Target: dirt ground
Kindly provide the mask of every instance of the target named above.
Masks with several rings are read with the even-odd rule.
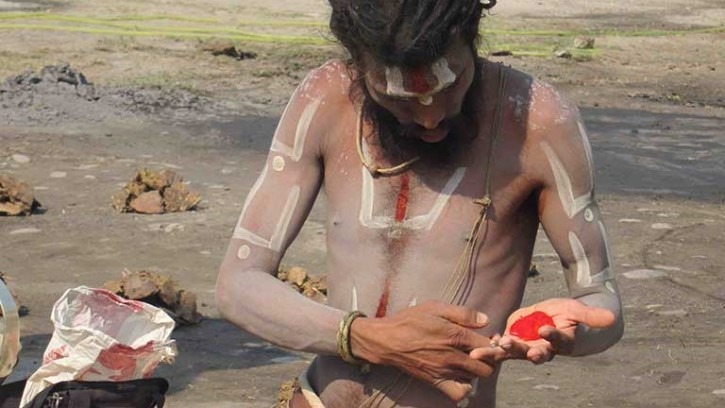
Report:
[[[0,78],[14,78],[0,88],[0,172],[31,184],[44,210],[30,217],[0,217],[0,270],[9,276],[29,314],[21,319],[23,351],[12,379],[25,377],[37,368],[53,328],[48,318],[53,303],[66,289],[80,285],[100,286],[126,269],[166,272],[198,296],[200,310],[207,318],[201,324],[175,330],[180,353],[176,363],[156,371],[170,380],[169,407],[272,407],[278,385],[302,370],[311,356],[278,349],[221,321],[212,300],[216,273],[245,196],[261,168],[278,116],[293,88],[310,68],[344,53],[326,41],[327,5],[321,0],[297,0],[264,4],[246,0],[160,1],[108,0],[48,1],[0,0]],[[499,389],[499,407],[716,407],[725,404],[725,99],[725,10],[721,0],[657,0],[577,2],[524,0],[500,2],[484,23],[483,51],[509,55],[491,56],[552,83],[580,104],[594,150],[600,204],[608,222],[627,326],[623,341],[601,355],[575,359],[559,358],[541,367],[518,362],[505,364]],[[204,199],[198,211],[158,215],[120,214],[113,211],[110,198],[141,168],[177,170]],[[322,196],[284,263],[324,274],[325,206]],[[524,303],[567,293],[558,262],[543,233],[539,235],[534,260],[541,275],[530,280]],[[40,72],[42,66],[68,64],[78,85],[48,81]],[[229,44],[257,58],[214,57],[210,50]],[[583,34],[595,38],[594,50],[575,49],[574,40]],[[571,58],[554,56],[568,50]]]

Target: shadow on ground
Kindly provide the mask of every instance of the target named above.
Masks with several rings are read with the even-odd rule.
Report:
[[[641,110],[583,108],[582,113],[589,132],[597,174],[599,193],[671,196],[721,202],[725,199],[725,185],[722,180],[725,169],[725,135],[723,131],[723,120],[715,116],[657,113]]]

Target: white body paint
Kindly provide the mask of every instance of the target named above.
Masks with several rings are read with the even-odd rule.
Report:
[[[279,133],[280,129],[278,128],[275,134],[271,147],[271,151],[287,155],[293,161],[298,162],[302,155],[304,149],[304,145],[309,129],[310,125],[322,101],[315,99],[309,102],[302,113],[299,119],[296,130],[293,145],[290,146],[282,142],[279,138]],[[283,118],[287,112],[288,106],[283,114]]]
[[[283,157],[279,156],[275,156],[272,163],[273,170],[280,172],[284,170],[286,163]]]
[[[389,228],[394,226],[414,230],[430,230],[436,222],[449,200],[451,196],[462,180],[466,172],[466,167],[458,168],[449,180],[435,201],[430,211],[425,214],[405,219],[402,223],[397,223],[392,216],[373,215],[374,201],[375,196],[374,187],[374,181],[372,176],[366,168],[362,166],[362,194],[359,218],[362,225],[369,228],[378,229]]]
[[[594,284],[599,283],[603,283],[612,279],[610,268],[608,247],[604,247],[607,254],[608,266],[598,273],[592,276],[589,261],[586,252],[576,234],[572,232],[569,232],[569,240],[577,265],[577,284],[581,287],[590,287]],[[604,235],[603,237],[606,243],[606,236]]]
[[[243,260],[244,260],[248,259],[251,254],[251,250],[249,246],[247,245],[241,245],[237,253],[237,255],[238,259]]]
[[[349,310],[354,311],[359,310],[358,307],[358,299],[357,290],[355,285],[353,285],[352,290],[351,299],[352,297],[351,305],[351,309]]]
[[[267,239],[256,234],[242,227],[242,220],[244,216],[244,211],[242,214],[233,235],[233,238],[243,240],[255,245],[271,249],[274,251],[280,251],[293,214],[298,202],[300,194],[300,190],[299,186],[294,186],[290,191],[283,210],[280,220],[279,220],[271,237]]]
[[[239,219],[237,225],[240,225],[243,218],[249,206],[264,182],[266,178],[268,167],[266,164],[259,177],[251,189],[246,199]]]
[[[575,197],[570,178],[563,164],[556,153],[546,142],[542,142],[541,145],[548,159],[554,175],[559,197],[565,212],[570,219],[583,210],[593,202],[593,192],[591,189],[581,196]],[[590,180],[593,180],[591,161],[588,164],[590,175]],[[593,186],[592,182],[589,187]]]
[[[422,94],[407,91],[404,86],[404,81],[403,74],[400,68],[396,67],[385,67],[385,73],[387,84],[386,94],[401,97],[416,97],[420,98],[421,103],[425,105],[432,103],[432,96],[456,81],[456,77],[455,73],[450,68],[447,60],[440,58],[431,65],[431,71],[437,80],[437,84],[426,93]]]

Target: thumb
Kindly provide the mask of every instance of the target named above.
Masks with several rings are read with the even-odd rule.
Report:
[[[466,383],[460,382],[453,380],[443,380],[436,383],[435,386],[437,388],[455,402],[459,402],[465,399],[471,392],[473,388],[470,383]]]

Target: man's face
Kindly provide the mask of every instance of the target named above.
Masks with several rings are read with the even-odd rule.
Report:
[[[475,59],[471,49],[460,41],[456,41],[442,57],[429,65],[410,69],[398,67],[382,66],[371,61],[367,61],[368,70],[365,77],[365,84],[370,95],[375,102],[397,119],[404,128],[405,137],[429,143],[437,143],[446,139],[461,114],[462,105],[475,75]]]

